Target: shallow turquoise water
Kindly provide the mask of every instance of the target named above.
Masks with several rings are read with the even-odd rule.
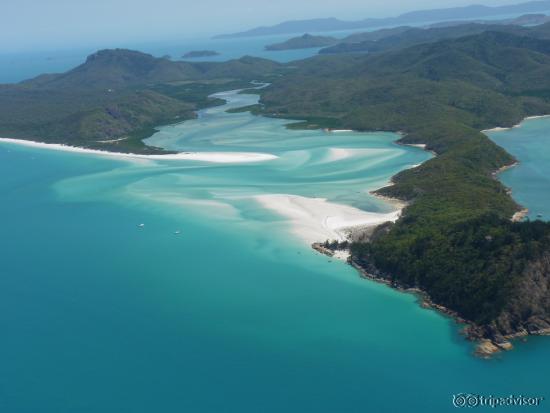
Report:
[[[463,392],[505,396],[509,393],[550,397],[546,374],[550,366],[550,343],[544,337],[519,344],[517,350],[487,362],[475,358],[453,322],[437,313],[419,308],[414,297],[360,278],[351,267],[317,254],[290,233],[288,222],[249,199],[253,194],[280,193],[321,197],[373,211],[388,211],[392,208],[371,197],[367,191],[385,184],[393,173],[428,159],[426,152],[393,144],[394,134],[325,133],[320,131],[287,131],[283,121],[223,112],[228,107],[205,110],[198,120],[162,128],[150,141],[181,150],[256,151],[277,154],[278,160],[255,164],[225,165],[185,161],[129,161],[0,144],[1,237],[0,316],[0,411],[13,412],[328,412],[453,412],[451,394]],[[254,96],[228,94],[229,107],[254,102]],[[331,147],[352,150],[353,156],[338,160],[331,156]]]
[[[529,209],[529,219],[537,219],[550,220],[550,204],[548,200],[548,192],[550,188],[550,118],[527,119],[518,127],[502,131],[489,132],[488,135],[497,143],[518,159],[519,163],[516,167],[506,170],[498,176],[505,185],[512,189],[513,196],[516,201]]]

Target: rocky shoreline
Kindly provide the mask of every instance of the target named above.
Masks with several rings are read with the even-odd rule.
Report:
[[[312,243],[312,248],[322,254],[332,257],[336,255],[347,256],[346,262],[355,268],[362,278],[385,284],[399,291],[415,294],[422,308],[435,310],[453,319],[456,323],[464,326],[461,331],[465,338],[476,344],[474,354],[482,358],[490,358],[499,352],[512,350],[514,347],[511,341],[519,339],[525,340],[528,335],[550,335],[550,328],[533,329],[528,326],[528,330],[519,326],[511,328],[512,334],[503,334],[494,326],[481,326],[462,317],[456,312],[444,306],[435,303],[427,292],[417,287],[412,287],[401,284],[388,275],[381,272],[370,263],[362,263],[355,261],[349,250],[347,241],[345,247],[337,243]],[[382,188],[369,192],[373,195],[397,206],[403,210],[410,204],[403,200],[382,195],[378,193]],[[372,233],[377,227],[371,228],[369,234],[364,233],[364,229],[360,231],[363,235],[355,233],[351,228],[348,241],[354,242],[354,238],[362,237],[364,242],[368,242]],[[518,205],[518,211],[510,218],[514,222],[520,222],[529,214],[528,209]],[[512,163],[504,166],[491,173],[492,177],[497,180],[499,174],[518,165],[517,160]],[[427,149],[425,144],[410,144],[397,140],[396,144],[406,146],[413,146],[431,152],[434,156],[438,156],[434,151]],[[535,324],[541,326],[550,325],[550,321]],[[392,177],[387,187],[395,184]],[[402,132],[397,132],[403,137],[406,135]],[[508,189],[509,196],[512,190]]]
[[[529,209],[525,208],[524,208],[519,211],[515,213],[514,214],[511,219],[514,222],[520,222],[524,220],[528,215],[529,213]]]
[[[433,302],[428,293],[420,288],[414,287],[408,287],[386,277],[374,267],[366,269],[350,255],[346,262],[357,270],[361,278],[366,279],[380,283],[401,292],[414,294],[418,299],[419,304],[422,308],[435,310],[451,318],[459,325],[463,326],[461,333],[469,340],[476,343],[474,354],[479,357],[484,358],[489,358],[502,351],[508,351],[514,348],[511,340],[523,338],[529,335],[550,335],[550,329],[545,329],[535,332],[528,332],[524,330],[514,334],[503,336],[503,340],[497,341],[484,335],[479,326],[462,317],[456,312],[446,307]],[[336,251],[327,246],[323,243],[313,243],[312,248],[320,253],[331,257],[335,257]]]
[[[427,292],[417,287],[409,287],[392,280],[385,278],[381,274],[377,275],[372,273],[378,271],[367,271],[361,265],[350,258],[349,263],[359,272],[361,277],[367,279],[388,285],[388,286],[401,292],[410,293],[414,294],[418,299],[419,304],[422,308],[435,310],[442,314],[453,319],[459,325],[463,326],[461,332],[469,341],[477,342],[474,354],[483,358],[487,358],[503,350],[510,350],[514,347],[509,341],[497,342],[487,338],[481,339],[476,335],[476,325],[460,316],[458,313],[444,306],[438,304],[433,301]]]
[[[511,219],[514,222],[521,222],[527,217],[529,213],[529,209],[520,206],[521,208],[520,210],[514,213]],[[493,178],[498,180],[498,175],[503,172],[519,165],[519,161],[516,161],[511,164],[503,166],[492,173]],[[509,196],[512,196],[512,190],[509,188],[507,188],[507,192]]]

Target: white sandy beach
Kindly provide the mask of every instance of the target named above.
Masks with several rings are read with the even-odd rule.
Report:
[[[550,115],[536,115],[538,116],[533,116],[527,117],[523,120],[529,120],[533,119],[546,118],[550,117]]]
[[[511,129],[519,126],[520,125],[516,125],[510,128],[504,127],[497,127],[489,129],[484,130],[480,131],[484,133],[489,132],[494,132],[510,130]]]
[[[288,219],[292,226],[292,233],[309,243],[320,242],[327,240],[345,241],[347,229],[354,227],[375,226],[388,221],[396,221],[401,214],[401,210],[385,214],[364,211],[350,206],[333,203],[321,198],[310,198],[296,195],[280,194],[266,194],[253,197],[263,206]]]
[[[484,133],[489,132],[494,132],[510,130],[514,128],[516,128],[520,127],[523,122],[529,120],[544,118],[546,118],[550,117],[550,115],[539,115],[535,116],[532,116],[526,117],[519,123],[511,127],[497,127],[489,129],[484,130],[480,131]]]
[[[9,138],[0,138],[0,143],[2,142],[32,147],[51,150],[88,154],[121,158],[134,159],[167,160],[187,160],[217,163],[242,163],[267,161],[279,158],[272,154],[265,153],[245,152],[183,152],[174,154],[158,155],[151,155],[124,153],[120,153],[91,149],[76,147],[60,144],[53,144]]]
[[[425,144],[405,144],[406,146],[415,147],[422,149],[424,149],[425,150],[427,145]]]

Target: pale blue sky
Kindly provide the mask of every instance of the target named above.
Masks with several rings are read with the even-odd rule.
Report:
[[[278,23],[285,20],[322,17],[336,17],[344,19],[355,19],[390,16],[412,10],[449,7],[474,3],[490,5],[513,4],[521,1],[503,0],[235,0],[54,0],[0,0],[0,52],[35,49],[104,45],[108,43],[126,43],[198,37]]]

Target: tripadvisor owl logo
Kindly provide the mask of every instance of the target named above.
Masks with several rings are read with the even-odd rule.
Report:
[[[523,407],[539,406],[544,399],[544,397],[538,397],[519,395],[511,395],[503,397],[499,397],[491,395],[487,396],[469,393],[459,393],[452,396],[452,402],[454,407],[459,408],[494,407],[510,407],[525,406]]]

